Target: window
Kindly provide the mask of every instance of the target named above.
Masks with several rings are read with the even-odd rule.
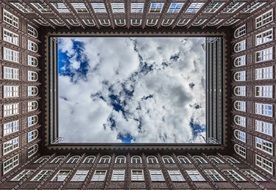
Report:
[[[234,134],[235,138],[245,143],[246,143],[246,133],[242,131],[238,130],[234,130]]]
[[[63,161],[65,158],[64,156],[57,156],[59,157],[55,157],[52,161],[51,159],[50,163],[55,164],[57,164]]]
[[[256,63],[272,60],[273,58],[273,47],[272,47],[258,51],[255,52],[255,61]]]
[[[200,174],[198,170],[186,170],[187,173],[192,181],[205,181],[205,180],[201,174]]]
[[[106,164],[111,162],[111,157],[109,156],[102,156],[99,161],[100,164]]]
[[[28,86],[28,96],[34,96],[38,95],[38,88],[35,86]]]
[[[225,3],[223,2],[213,1],[215,2],[210,2],[206,7],[203,12],[206,13],[214,13],[218,11]]]
[[[49,160],[50,157],[48,156],[43,156],[34,161],[34,163],[39,164],[43,163]]]
[[[143,170],[141,169],[132,169],[131,172],[131,181],[144,181],[144,177]]]
[[[234,37],[237,38],[238,38],[245,35],[246,33],[246,25],[245,24],[237,28],[234,32]]]
[[[246,96],[246,86],[236,86],[234,89],[234,94],[237,96]]]
[[[198,12],[204,4],[205,3],[191,3],[188,8],[187,7],[186,13],[189,13],[194,14]]]
[[[256,29],[261,27],[267,24],[272,22],[273,20],[273,9],[270,10],[255,18],[255,23]]]
[[[59,170],[55,176],[50,180],[53,181],[65,181],[65,180],[68,176],[70,172],[70,170]]]
[[[28,40],[28,50],[35,52],[39,51],[38,50],[38,45],[34,42],[30,40]]]
[[[124,156],[117,156],[115,160],[115,163],[122,164],[122,163],[126,163],[126,157]]]
[[[15,137],[17,138],[14,138],[3,143],[3,155],[5,155],[17,149],[18,147],[19,149],[19,137]]]
[[[33,141],[34,140],[38,137],[38,130],[34,130],[27,133],[27,141],[28,143]]]
[[[132,156],[131,159],[131,163],[140,164],[142,163],[142,158],[139,156]]]
[[[263,5],[267,3],[265,2],[253,2],[245,8],[244,9],[242,12],[247,13],[251,13],[263,6]]]
[[[34,172],[34,170],[26,169],[23,170],[13,178],[12,177],[11,181],[21,181],[31,176]]]
[[[231,19],[226,20],[226,22],[222,25],[227,26],[229,26],[234,24],[238,22],[239,21],[241,20],[239,19],[229,18]]]
[[[5,10],[3,10],[3,21],[11,25],[16,28],[19,28],[19,18],[14,15],[11,13]]]
[[[227,181],[221,176],[223,175],[221,175],[214,169],[205,169],[204,172],[207,177],[212,181]]]
[[[245,169],[244,171],[243,169],[244,174],[251,178],[252,178],[256,181],[266,181],[266,179],[265,179],[255,172],[254,171],[249,169]]]
[[[36,9],[42,13],[51,13],[52,11],[47,4],[43,3],[31,3]]]
[[[223,170],[223,172],[228,178],[233,180],[236,181],[246,181],[242,176],[238,174],[235,170],[230,169],[228,170]]]
[[[95,23],[93,19],[89,19],[85,18],[87,19],[82,19],[83,23],[88,26],[95,26]]]
[[[38,145],[36,144],[28,148],[28,153],[27,151],[28,158],[32,157],[34,155],[38,152]]]
[[[197,163],[204,164],[208,163],[207,162],[203,157],[199,156],[193,156],[193,157]]]
[[[38,102],[36,101],[29,101],[28,104],[28,112],[34,111],[38,109]]]
[[[240,163],[238,160],[230,156],[224,156],[225,159],[229,162],[233,164]]]
[[[66,6],[64,3],[52,3],[51,2],[52,6],[54,6],[55,9],[60,13],[70,13],[70,11]]]
[[[79,161],[80,157],[78,156],[73,156],[69,158],[66,163],[71,164],[77,163]]]
[[[255,145],[257,149],[264,151],[264,152],[269,154],[272,155],[273,155],[273,143],[271,142],[258,137],[255,137]]]
[[[28,71],[28,81],[37,81],[38,80],[38,76],[37,72],[32,71]]]
[[[4,28],[3,31],[3,40],[10,43],[15,45],[18,46],[19,44],[19,38],[18,34],[15,33],[10,31],[11,30],[8,30]]]
[[[142,19],[131,19],[131,25],[134,26],[140,26],[142,23]]]
[[[3,49],[3,59],[7,61],[19,63],[19,52],[5,47]]]
[[[165,164],[171,164],[175,163],[172,157],[170,156],[163,156],[162,159]]]
[[[115,13],[124,13],[125,12],[124,3],[111,3],[112,12]]]
[[[105,7],[104,3],[91,3],[93,9],[95,13],[107,13],[107,11]]]
[[[221,159],[215,156],[211,156],[208,158],[217,164],[225,163],[221,160]]]
[[[158,164],[158,161],[156,157],[154,156],[148,156],[147,159],[147,163],[150,164]]]
[[[3,124],[3,136],[7,136],[8,135],[16,132],[19,131],[19,120],[15,120],[17,121],[13,121],[6,123]]]
[[[170,177],[171,181],[185,181],[184,177],[183,176],[180,171],[181,170],[168,170],[168,173]]]
[[[273,136],[273,124],[271,123],[266,122],[258,120],[255,120],[255,130],[261,133],[271,136]]]
[[[20,4],[22,3],[11,3],[11,4],[23,13],[32,13],[33,12],[31,8],[25,4],[25,5]]]
[[[266,116],[271,117],[273,116],[273,106],[270,104],[255,103],[255,113],[257,114]]]
[[[40,25],[45,26],[49,26],[49,22],[45,20],[39,19],[33,19],[33,21],[34,21]],[[50,18],[50,20],[51,20],[51,19]]]
[[[110,20],[108,19],[99,19],[99,21],[100,25],[105,26],[110,26]]]
[[[94,173],[93,177],[92,177],[91,181],[105,181],[105,179],[107,171],[105,170],[96,170]]]
[[[265,67],[263,68],[255,69],[255,78],[256,80],[260,80],[273,79],[273,67]]]
[[[191,19],[179,19],[178,23],[177,21],[177,26],[184,26],[188,24],[189,23]]]
[[[95,156],[87,156],[83,161],[82,163],[87,164],[89,164],[94,163],[94,162],[96,158]]]
[[[174,21],[174,19],[163,19],[161,25],[164,26],[170,26]]]
[[[28,24],[27,26],[27,30],[28,34],[29,35],[36,38],[38,37],[38,31],[32,26]]]
[[[234,147],[235,152],[239,155],[244,158],[246,158],[246,149],[243,147],[237,144],[235,144]]]
[[[43,170],[39,171],[39,173],[30,180],[32,181],[40,181],[45,179],[50,176],[53,172],[53,170]]]
[[[242,7],[245,3],[246,2],[232,2],[225,8],[224,8],[222,12],[225,13],[234,13],[235,12]]]
[[[267,43],[273,40],[273,28],[272,28],[268,30],[267,30],[256,35],[255,42],[256,46]]]
[[[151,3],[149,12],[152,13],[161,13],[161,12],[163,8],[164,3]]]
[[[225,19],[215,19],[217,18],[213,19],[212,20],[208,22],[208,26],[214,26],[219,24]]]
[[[144,5],[144,3],[131,3],[131,13],[143,13]]]
[[[28,65],[31,66],[37,67],[38,65],[38,59],[35,57],[28,55]]]
[[[164,178],[161,170],[149,170],[150,176],[152,182],[159,181],[165,181],[165,179]]]
[[[71,181],[85,181],[85,179],[88,174],[89,170],[77,170],[73,177],[72,177]]]
[[[239,42],[234,45],[234,51],[236,52],[240,52],[245,50],[246,48],[246,40],[243,40]]]
[[[51,22],[55,25],[60,26],[64,26],[65,24],[62,20],[56,19],[50,19]]]
[[[273,87],[272,85],[268,85],[266,86],[256,86],[255,89],[255,96],[258,97],[272,98],[273,94]]]
[[[149,26],[155,26],[157,24],[158,20],[159,19],[147,19],[147,21],[146,25]]]
[[[179,13],[182,8],[184,4],[185,3],[171,3],[169,8],[167,12],[168,13]]]
[[[234,121],[236,125],[238,125],[242,127],[246,127],[246,117],[241,116],[237,115],[234,116]]]
[[[19,86],[3,86],[4,90],[4,98],[19,97],[19,93],[18,95],[19,90]]]
[[[36,115],[32,116],[29,116],[27,120],[28,120],[28,127],[30,127],[38,123],[38,116]]]
[[[80,13],[84,13],[88,12],[88,11],[84,3],[71,3],[71,4],[75,10],[76,12]]]
[[[4,115],[3,113],[4,117],[6,117],[11,116],[19,114],[19,103],[16,103],[12,104],[4,104],[3,107],[4,107],[3,109]]]
[[[235,72],[234,76],[234,80],[237,81],[245,81],[246,79],[246,71],[238,71],[240,72]]]
[[[4,175],[19,165],[19,156],[18,154],[13,157],[3,162],[3,173]]]
[[[273,163],[270,161],[264,158],[263,157],[256,154],[255,157],[256,160],[255,161],[256,166],[260,167],[262,169],[271,174],[273,174]]]
[[[177,157],[180,163],[183,164],[190,164],[191,163],[189,159],[187,157],[183,156],[179,156]]]
[[[80,25],[77,19],[66,19],[66,20],[70,25],[75,26],[79,26]]]
[[[244,101],[235,101],[234,104],[234,108],[238,111],[240,111],[245,112],[246,110],[246,102]]]
[[[115,19],[115,24],[118,26],[125,26],[126,24],[126,20],[124,19]]]
[[[124,181],[125,177],[125,170],[113,170],[112,174],[111,181]]]
[[[207,20],[208,19],[197,19],[191,24],[194,26],[199,26],[204,24]]]
[[[246,65],[246,55],[241,55],[243,56],[240,56],[234,59],[234,65],[235,67],[239,67],[245,65]]]

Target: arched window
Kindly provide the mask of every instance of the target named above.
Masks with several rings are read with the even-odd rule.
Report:
[[[240,156],[244,158],[246,158],[246,149],[243,147],[237,144],[235,144],[234,147],[234,151]]]
[[[147,19],[146,25],[149,26],[155,26],[157,24],[158,20],[159,19]]]
[[[224,163],[221,159],[216,156],[209,156],[209,159],[218,164]]]
[[[106,164],[111,162],[111,157],[106,155],[107,156],[102,156],[99,161],[100,164]]]
[[[164,26],[169,26],[173,23],[175,19],[163,19],[161,25]]]
[[[234,104],[234,108],[238,111],[240,111],[245,112],[246,110],[246,102],[244,101],[235,101]]]
[[[240,163],[238,160],[230,156],[223,156],[224,158],[225,159],[229,162],[235,164],[236,163]]]
[[[238,38],[246,34],[246,25],[245,24],[237,28],[234,32],[234,37],[237,38]]]
[[[197,163],[203,164],[207,164],[208,163],[203,157],[199,156],[193,156],[193,157]]]
[[[235,138],[245,143],[246,141],[246,133],[242,131],[236,129],[235,131],[234,129],[234,134]]]
[[[131,25],[134,26],[140,26],[142,23],[142,19],[131,19]]]
[[[235,44],[234,47],[234,51],[236,52],[240,52],[245,50],[246,48],[246,40],[242,40],[244,41],[241,41]]]
[[[50,156],[43,156],[39,158],[35,161],[33,162],[35,163],[39,163],[40,164],[49,160]]]
[[[172,157],[170,156],[162,156],[162,159],[165,164],[171,164],[175,163]]]
[[[108,19],[99,19],[99,21],[100,25],[105,26],[110,26],[110,20]]]
[[[38,50],[38,45],[34,42],[30,40],[28,40],[28,50],[32,51],[33,52],[37,52]]]
[[[28,81],[37,81],[38,80],[38,76],[37,72],[32,71],[28,71]]]
[[[28,86],[28,96],[37,96],[38,94],[38,88],[35,86]]]
[[[234,89],[234,94],[237,96],[246,96],[246,86],[236,86]]]
[[[137,164],[141,164],[142,162],[142,158],[139,156],[132,156],[131,159],[131,163]]]
[[[246,117],[241,116],[237,115],[235,115],[234,118],[234,123],[237,125],[244,127],[246,127]]]
[[[115,160],[115,163],[121,164],[126,163],[126,157],[124,156],[117,156]]]
[[[29,116],[28,119],[28,127],[30,127],[37,124],[38,122],[38,116],[36,115],[32,115],[34,116]]]
[[[28,112],[34,111],[38,109],[38,102],[36,101],[29,101],[28,104]]]
[[[83,161],[82,163],[87,164],[94,163],[94,162],[96,158],[95,156],[87,156]]]
[[[245,81],[246,79],[246,71],[238,71],[240,72],[235,72],[234,76],[234,80],[237,81]]]
[[[126,24],[126,20],[124,19],[115,19],[115,24],[118,26],[125,26]]]
[[[38,36],[38,31],[36,30],[37,29],[32,26],[28,24],[27,27],[27,31],[29,36],[30,35],[33,37],[37,38]]]
[[[29,158],[36,154],[38,152],[38,148],[39,148],[37,144],[34,145],[28,148],[28,154],[27,152],[28,158]]]
[[[147,159],[147,163],[150,164],[158,164],[158,161],[156,157],[154,156],[148,156]]]
[[[34,130],[27,133],[27,142],[29,143],[36,139],[38,136],[38,130]]]
[[[181,164],[188,164],[192,162],[185,156],[177,156],[178,159]]]
[[[80,158],[80,156],[73,156],[69,158],[66,162],[67,163],[72,164],[77,163]]]
[[[245,65],[246,65],[246,55],[241,55],[243,56],[236,57],[234,60],[234,65],[235,67],[239,67]]]
[[[56,157],[49,162],[52,163],[57,164],[61,162],[66,158],[64,156],[58,156]]]
[[[37,67],[38,65],[38,59],[35,57],[28,55],[28,65],[30,66]]]

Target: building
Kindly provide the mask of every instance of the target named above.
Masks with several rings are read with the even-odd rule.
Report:
[[[231,1],[225,0],[172,0],[144,1],[140,0],[124,1],[120,0],[108,1],[49,0],[45,1],[37,0],[24,1],[16,0],[3,0],[0,6],[1,51],[0,55],[1,77],[0,133],[1,137],[0,160],[1,169],[0,176],[0,189],[204,189],[276,189],[276,160],[275,153],[276,115],[275,40],[276,36],[275,27],[276,2],[269,0],[252,1],[248,0]],[[48,64],[55,61],[51,36],[64,35],[92,35],[139,35],[152,36],[156,35],[201,36],[209,37],[206,44],[207,60],[211,63],[218,62],[218,58],[223,60],[222,68],[217,63],[211,70],[218,79],[220,83],[210,83],[209,93],[214,94],[207,97],[209,101],[208,122],[216,127],[208,132],[208,137],[221,140],[218,144],[157,145],[135,146],[116,145],[62,144],[58,143],[54,124],[56,115],[51,111],[55,106],[55,100],[51,90],[54,85],[54,73]]]

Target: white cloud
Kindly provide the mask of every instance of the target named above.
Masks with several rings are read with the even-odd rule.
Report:
[[[201,82],[205,80],[205,53],[201,46],[205,38],[98,38],[75,38],[74,40],[84,43],[83,62],[85,54],[88,60],[89,69],[85,80],[79,79],[73,83],[69,76],[59,76],[59,108],[60,134],[66,142],[121,142],[117,138],[118,134],[129,134],[134,138],[134,142],[144,143],[149,142],[178,142],[183,143],[193,141],[192,131],[189,124],[192,117],[200,124],[205,124],[205,85]],[[80,68],[80,62],[77,58],[73,45],[72,39],[62,38],[60,42],[61,50],[70,56],[70,66],[72,70]],[[113,103],[109,95],[116,95],[124,112],[113,110]],[[111,127],[110,117],[116,122],[116,129]],[[200,105],[202,109],[195,109],[194,105]],[[146,63],[149,69],[141,69]],[[193,88],[189,87],[191,83],[195,84]],[[198,138],[194,141],[199,142]]]

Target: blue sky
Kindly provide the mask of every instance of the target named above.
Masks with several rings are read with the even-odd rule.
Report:
[[[97,37],[83,38],[59,38],[58,49],[59,99],[59,136],[63,138],[64,142],[117,143],[176,143],[203,142],[202,136],[205,136],[205,65],[204,38],[139,38]]]

